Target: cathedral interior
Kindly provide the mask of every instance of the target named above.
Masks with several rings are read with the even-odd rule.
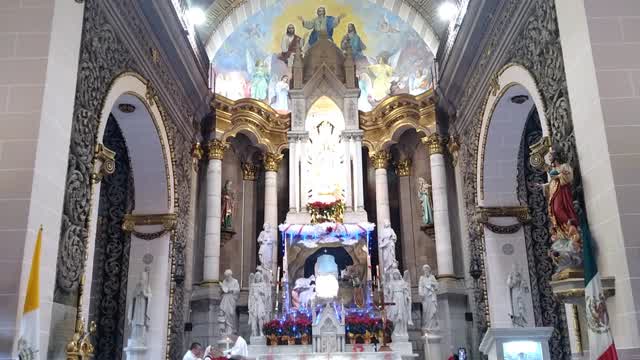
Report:
[[[640,109],[640,2],[629,0],[285,0],[2,0],[0,14],[0,303],[0,359],[298,359],[497,360],[640,359],[640,223],[637,208],[640,198],[640,128],[635,116]]]

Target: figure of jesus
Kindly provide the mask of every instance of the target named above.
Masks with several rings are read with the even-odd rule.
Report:
[[[319,7],[317,10],[317,17],[311,20],[304,20],[300,15],[298,18],[302,23],[303,27],[312,31],[308,42],[309,46],[313,46],[319,37],[319,33],[323,32],[327,33],[329,40],[333,41],[333,32],[335,28],[339,25],[341,19],[345,17],[344,13],[337,17],[329,16],[326,15],[326,9],[323,7]]]
[[[303,46],[303,39],[295,33],[295,28],[293,24],[288,24],[285,35],[283,35],[281,42],[281,52],[278,58],[290,67],[292,66],[292,60],[295,53],[298,48]]]

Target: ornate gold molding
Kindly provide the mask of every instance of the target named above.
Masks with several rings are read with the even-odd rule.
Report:
[[[258,167],[258,166],[252,163],[246,162],[242,163],[243,180],[251,181],[255,181],[257,179]]]
[[[217,139],[214,139],[209,141],[208,146],[208,157],[209,159],[222,160],[224,155],[224,152],[227,147],[227,144],[226,144],[221,141]]]
[[[412,164],[411,159],[403,159],[405,160],[400,160],[396,165],[396,172],[398,176],[403,177],[410,176],[411,174],[411,166]]]
[[[547,135],[538,142],[534,144],[529,147],[530,153],[530,157],[529,161],[532,166],[538,169],[544,168],[545,164],[545,157],[547,153],[551,150],[551,140]]]
[[[524,206],[516,206],[512,207],[477,207],[476,212],[477,219],[480,223],[485,224],[489,222],[489,218],[496,217],[515,217],[520,223],[525,224],[530,222],[531,218],[528,207]]]
[[[280,163],[283,157],[283,155],[270,152],[265,153],[264,161],[263,159],[265,171],[269,171],[276,172],[278,171]]]
[[[290,114],[281,114],[277,112],[268,105],[260,101],[252,99],[242,99],[234,101],[217,94],[216,95],[210,106],[216,110],[216,127],[215,131],[218,137],[223,141],[235,136],[239,133],[249,133],[255,138],[256,142],[270,152],[278,153],[288,146],[287,133],[290,129],[291,119]]]
[[[456,136],[451,135],[448,140],[447,145],[450,154],[451,154],[453,166],[456,167],[459,159],[459,155],[460,145]]]
[[[204,155],[204,151],[200,143],[201,142],[196,142],[192,145],[191,154],[192,158],[196,160],[200,160],[202,159]]]
[[[174,229],[176,225],[177,221],[177,215],[174,213],[169,213],[165,214],[125,214],[123,223],[122,227],[124,231],[133,232],[136,226],[155,225],[162,225],[165,231],[170,231]]]
[[[438,154],[443,154],[444,150],[441,137],[438,133],[434,133],[424,138],[422,138],[423,145],[424,143],[427,148],[427,152],[428,150],[429,155]]]
[[[379,150],[371,155],[371,160],[373,165],[375,169],[386,169],[388,165],[390,157],[389,153],[387,151],[383,150]]]
[[[101,181],[105,175],[109,175],[115,173],[115,159],[116,153],[99,142],[96,146],[94,153],[94,165],[96,169],[92,174],[92,182],[97,183]]]
[[[430,90],[421,95],[415,96],[407,94],[403,94],[392,96],[384,100],[371,111],[366,113],[362,112],[359,113],[359,119],[360,127],[364,132],[363,144],[368,147],[371,152],[375,152],[384,148],[387,143],[392,142],[397,131],[402,129],[411,128],[415,129],[419,133],[427,134],[435,131],[436,118],[435,117],[435,105],[436,103],[435,94]]]

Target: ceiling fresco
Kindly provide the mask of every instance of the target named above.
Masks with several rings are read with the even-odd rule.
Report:
[[[402,93],[420,94],[431,87],[433,55],[421,37],[406,23],[396,15],[383,7],[369,1],[347,0],[325,0],[322,4],[301,0],[292,0],[285,2],[278,2],[257,12],[240,25],[229,35],[213,57],[212,61],[216,74],[215,92],[233,100],[250,97],[263,101],[281,112],[288,112],[287,98],[293,48],[291,41],[301,42],[304,51],[314,42],[317,36],[311,29],[321,6],[325,11],[327,20],[325,25],[336,46],[346,49],[347,41],[353,50],[361,95],[358,108],[363,111],[369,111],[387,96]]]

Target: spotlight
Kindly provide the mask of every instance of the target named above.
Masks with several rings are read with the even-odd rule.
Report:
[[[204,12],[202,9],[195,7],[189,9],[188,14],[189,19],[191,23],[195,25],[199,25],[203,24],[206,20],[206,17]]]
[[[440,18],[441,19],[445,21],[449,21],[453,19],[453,18],[457,13],[458,9],[456,5],[452,3],[447,1],[442,4],[438,9],[438,14]]]

